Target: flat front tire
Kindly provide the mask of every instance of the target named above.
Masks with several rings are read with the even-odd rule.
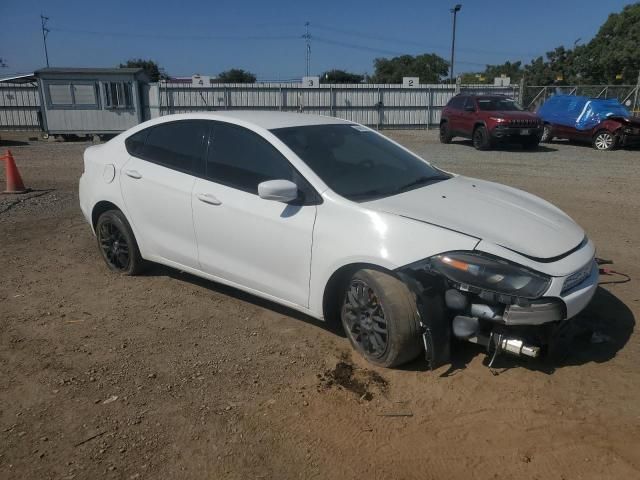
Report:
[[[96,224],[96,235],[101,254],[105,262],[111,271],[127,275],[135,275],[140,273],[143,269],[144,265],[144,261],[141,256],[132,230],[126,218],[122,212],[118,210],[110,210],[101,214]]]
[[[399,366],[416,358],[422,350],[419,315],[415,296],[403,282],[388,273],[370,269],[363,269],[355,272],[348,282],[343,292],[341,319],[345,332],[355,350],[373,364],[387,368]]]

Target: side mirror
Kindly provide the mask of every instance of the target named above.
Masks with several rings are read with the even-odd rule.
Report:
[[[278,202],[288,203],[298,198],[298,188],[296,184],[288,180],[281,179],[277,180],[271,180],[263,182],[258,185],[258,194],[260,198],[267,200],[280,201]]]

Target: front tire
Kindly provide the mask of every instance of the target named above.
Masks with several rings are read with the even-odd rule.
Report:
[[[346,334],[355,350],[373,364],[387,368],[399,366],[416,358],[422,350],[420,331],[420,323],[415,296],[404,283],[392,275],[372,269],[363,269],[356,272],[346,285],[341,312],[341,319]]]
[[[138,274],[143,270],[144,262],[141,256],[132,230],[126,218],[122,212],[118,210],[110,210],[101,214],[96,224],[96,235],[102,256],[110,270],[126,275],[134,275]]]
[[[542,136],[540,141],[543,143],[551,143],[553,139],[552,130],[552,128],[550,124],[544,124]]]
[[[600,130],[594,135],[592,143],[593,147],[597,150],[606,151],[614,150],[617,145],[617,138],[614,133],[607,130]]]
[[[487,129],[481,125],[474,130],[472,138],[473,142],[473,146],[478,150],[487,150],[491,147],[491,143]]]

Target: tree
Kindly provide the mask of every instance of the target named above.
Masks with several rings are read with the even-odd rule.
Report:
[[[402,83],[402,77],[409,76],[419,77],[422,83],[435,83],[441,81],[447,74],[449,65],[447,61],[435,54],[424,54],[416,56],[404,55],[389,59],[385,58],[377,58],[374,62],[374,67],[375,71],[372,77],[372,81],[376,83]]]
[[[249,72],[242,69],[230,69],[219,74],[217,80],[218,83],[254,83],[256,80],[256,76],[252,73]]]
[[[326,83],[337,84],[346,84],[361,83],[364,79],[364,75],[347,72],[343,70],[336,69],[332,69],[323,73],[320,78],[322,82]]]
[[[125,63],[119,65],[119,68],[142,68],[152,82],[156,82],[162,78],[167,78],[167,74],[163,73],[158,65],[155,61],[138,58],[139,59],[130,59]]]
[[[510,78],[512,83],[516,83],[520,81],[523,71],[521,67],[522,63],[521,61],[512,62],[508,61],[500,65],[487,65],[483,72],[476,72],[466,73],[461,75],[461,82],[464,84],[472,83],[493,84],[495,78],[504,75]]]

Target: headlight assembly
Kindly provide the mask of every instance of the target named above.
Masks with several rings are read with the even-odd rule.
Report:
[[[430,257],[427,262],[427,268],[443,275],[453,282],[465,286],[469,286],[495,293],[533,299],[539,298],[549,287],[550,281],[549,277],[501,259],[484,255],[474,252],[451,252]]]

